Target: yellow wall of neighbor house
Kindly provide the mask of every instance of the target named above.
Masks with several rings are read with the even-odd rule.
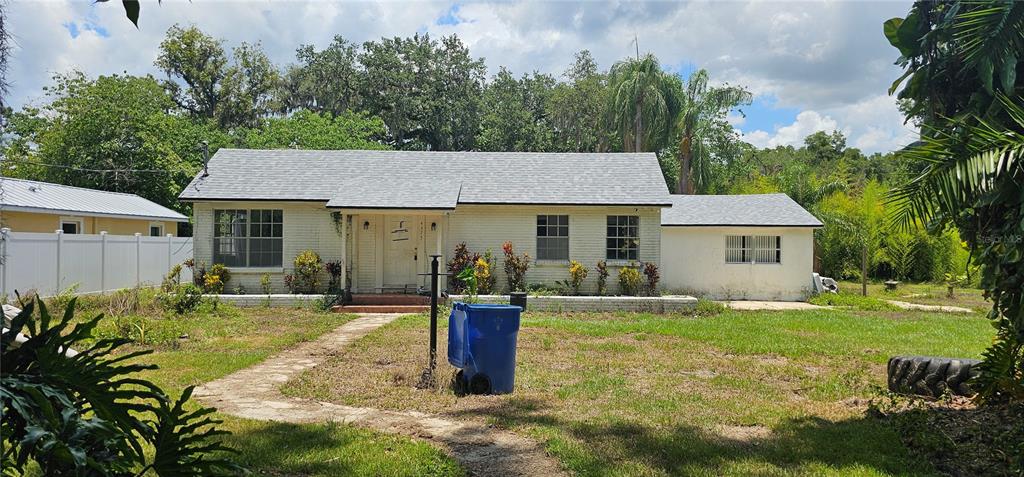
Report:
[[[131,219],[107,217],[94,217],[15,211],[0,211],[0,225],[9,228],[15,232],[51,233],[60,228],[61,218],[75,218],[81,220],[83,234],[98,234],[101,230],[113,235],[132,235],[138,232],[148,237],[150,224],[155,223],[163,224],[165,234],[171,234],[177,236],[177,222],[169,221],[151,221],[147,219]]]

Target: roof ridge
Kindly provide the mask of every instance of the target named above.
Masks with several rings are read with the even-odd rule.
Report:
[[[6,177],[8,176],[0,176],[0,181],[5,180],[33,183],[74,189],[109,194],[124,195],[137,197],[145,200],[149,200],[133,193],[110,191],[95,189],[90,188],[42,181],[29,179]]]

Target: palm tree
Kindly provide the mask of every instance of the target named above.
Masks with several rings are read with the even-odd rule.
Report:
[[[624,149],[628,152],[638,152],[658,148],[667,136],[672,118],[679,112],[679,95],[674,94],[669,75],[663,72],[656,57],[648,53],[644,56],[617,62],[610,71],[609,118],[612,130],[622,138]]]
[[[730,86],[716,87],[708,87],[708,74],[706,70],[700,69],[692,74],[687,81],[683,94],[681,110],[677,120],[676,128],[679,132],[678,157],[680,168],[677,192],[681,194],[693,194],[695,185],[703,185],[708,178],[711,152],[708,142],[712,129],[720,125],[729,111],[738,106],[750,104],[753,96],[743,88]]]

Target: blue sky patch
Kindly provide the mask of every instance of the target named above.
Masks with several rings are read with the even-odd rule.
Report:
[[[435,22],[436,25],[457,25],[464,22],[458,16],[460,5],[458,4],[453,4],[445,13],[445,14],[438,18]]]
[[[72,39],[79,37],[83,31],[92,31],[102,38],[106,38],[110,37],[110,34],[106,28],[95,23],[87,20],[80,25],[76,22],[67,22],[63,24]]]
[[[762,130],[770,133],[774,132],[777,127],[785,126],[791,124],[795,121],[800,109],[796,108],[786,108],[777,106],[777,99],[772,95],[764,95],[755,97],[751,105],[741,108],[746,116],[745,122],[737,128],[745,132],[751,132],[757,130]]]
[[[80,33],[77,23],[73,22],[67,22],[62,25],[68,30],[68,31],[71,38],[73,39],[78,37]]]

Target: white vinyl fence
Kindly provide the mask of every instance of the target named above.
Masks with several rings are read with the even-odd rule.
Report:
[[[131,287],[159,285],[172,266],[193,257],[192,237],[152,237],[136,234],[132,236],[100,234],[77,234],[12,232],[6,228],[0,231],[0,297],[13,297],[15,291],[23,294],[32,290],[44,296],[53,295],[77,284],[77,293],[103,292]],[[183,267],[181,281],[191,281],[190,269]]]

